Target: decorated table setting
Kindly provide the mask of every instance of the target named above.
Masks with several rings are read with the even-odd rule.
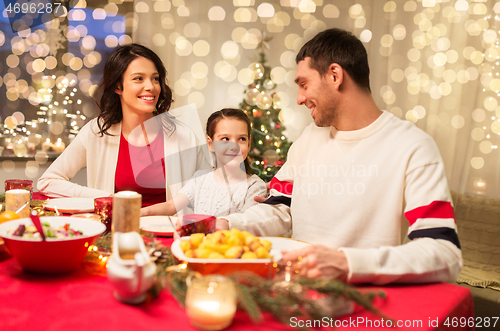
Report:
[[[450,284],[401,285],[385,286],[351,286],[336,280],[315,279],[303,276],[304,266],[281,260],[281,251],[299,248],[309,244],[285,238],[256,237],[243,230],[215,231],[215,217],[203,215],[185,215],[181,217],[140,217],[141,195],[126,190],[99,204],[96,200],[91,211],[80,200],[61,209],[75,213],[73,217],[45,215],[59,214],[61,203],[38,204],[46,198],[34,192],[30,205],[35,212],[0,224],[0,235],[6,242],[0,252],[0,326],[3,331],[28,327],[34,330],[128,330],[166,328],[173,330],[277,330],[330,328],[374,330],[394,326],[417,330],[474,329],[473,303],[469,289]],[[44,239],[34,226],[38,213],[48,235]],[[172,237],[175,231],[179,237],[175,241]]]

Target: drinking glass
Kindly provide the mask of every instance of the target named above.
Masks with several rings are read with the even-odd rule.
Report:
[[[22,210],[17,213],[22,218],[30,217],[30,194],[28,190],[22,189],[14,189],[6,191],[5,196],[5,211],[16,211],[20,208],[27,203],[27,204]]]
[[[5,193],[9,190],[20,189],[28,190],[30,193],[30,199],[32,199],[33,185],[33,181],[31,180],[13,179],[9,179],[5,181]]]

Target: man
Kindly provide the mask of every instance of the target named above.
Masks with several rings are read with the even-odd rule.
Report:
[[[337,29],[330,29],[320,33],[302,47],[296,58],[298,66],[295,80],[299,87],[297,103],[309,108],[314,121],[290,148],[287,161],[271,183],[271,197],[241,214],[234,214],[218,221],[218,229],[234,227],[260,235],[280,235],[291,228],[293,238],[314,244],[301,250],[286,252],[282,258],[293,261],[300,260],[307,262],[308,276],[334,278],[354,283],[426,282],[451,281],[456,279],[462,267],[461,251],[456,231],[453,208],[441,157],[435,143],[429,136],[409,122],[401,120],[377,107],[371,95],[369,84],[369,69],[366,51],[362,43],[349,32]],[[401,245],[400,233],[403,214],[409,221],[408,243]]]

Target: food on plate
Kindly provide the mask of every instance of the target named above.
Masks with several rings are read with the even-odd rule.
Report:
[[[266,259],[270,258],[270,251],[272,247],[272,243],[268,240],[257,237],[245,231],[241,231],[234,228],[233,229],[214,232],[206,235],[202,233],[194,233],[187,239],[182,240],[179,245],[186,257],[192,258],[211,259]]]
[[[4,212],[0,214],[0,223],[1,223],[12,220],[20,218],[20,217],[18,214],[13,211],[4,211]]]
[[[47,222],[42,222],[42,227],[46,237],[49,238],[69,238],[83,235],[82,231],[76,230],[70,228],[69,224],[66,224],[57,228],[53,227]],[[26,239],[33,238],[40,238],[41,236],[34,225],[28,225],[20,224],[17,228],[8,230],[7,233],[13,236],[19,236]]]

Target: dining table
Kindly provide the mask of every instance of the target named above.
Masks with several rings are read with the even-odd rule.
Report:
[[[59,275],[47,275],[25,272],[14,258],[5,249],[0,255],[0,330],[65,330],[157,330],[198,330],[191,325],[184,309],[166,289],[162,290],[156,298],[149,295],[144,303],[131,305],[120,302],[113,295],[113,285],[104,274],[91,273],[83,265],[73,272]],[[391,329],[395,326],[405,330],[475,330],[479,320],[474,317],[473,300],[469,289],[454,284],[444,283],[432,283],[428,284],[397,284],[381,286],[367,285],[356,285],[360,292],[382,291],[386,294],[385,298],[376,298],[373,303],[390,321],[357,306],[352,314],[331,319],[326,316],[320,320],[295,319],[291,318],[289,323],[283,324],[273,318],[271,314],[264,312],[262,321],[255,325],[245,312],[238,310],[232,324],[225,330],[234,331],[296,330],[300,327],[308,327],[313,330],[334,327],[339,330],[372,330]],[[170,246],[174,238],[157,238],[163,245]]]

